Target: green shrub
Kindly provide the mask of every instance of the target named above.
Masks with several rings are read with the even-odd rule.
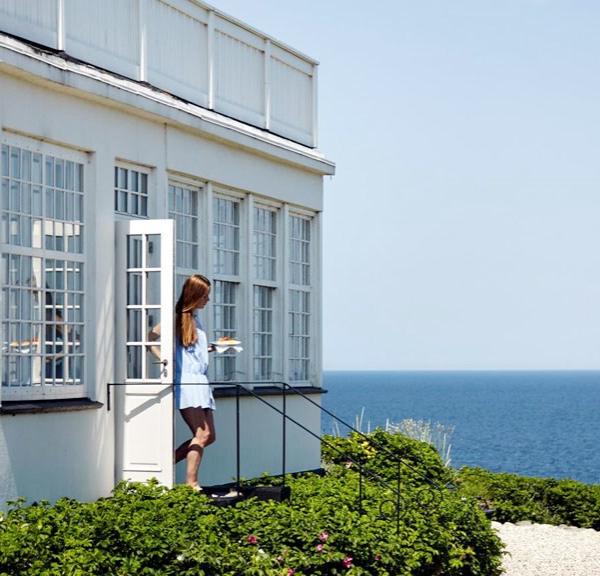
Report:
[[[558,480],[550,478],[535,478],[506,473],[495,473],[479,468],[464,467],[458,472],[456,480],[460,493],[467,497],[479,499],[491,509],[492,518],[501,522],[528,520],[535,522],[554,524],[566,524],[600,530],[600,485],[589,485],[571,480]]]
[[[450,474],[439,463],[435,452],[418,442],[386,437],[377,432],[377,439],[396,449],[412,464],[401,479],[401,513],[398,530],[392,504],[398,496],[392,489],[365,481],[361,512],[357,499],[360,478],[353,467],[335,463],[325,449],[329,472],[323,476],[308,474],[289,479],[293,497],[283,504],[249,499],[227,507],[214,506],[208,498],[182,486],[169,490],[154,483],[119,483],[112,496],[89,504],[63,499],[52,506],[47,503],[27,506],[21,501],[13,504],[8,513],[0,518],[0,575],[80,576],[95,574],[125,576],[148,575],[209,576],[367,575],[398,576],[494,576],[500,573],[501,544],[475,502],[443,486]],[[396,468],[388,462],[389,457],[355,446],[357,439],[346,439],[353,450],[363,450],[371,456],[370,468],[391,479]],[[426,469],[441,487],[434,489],[423,478]]]

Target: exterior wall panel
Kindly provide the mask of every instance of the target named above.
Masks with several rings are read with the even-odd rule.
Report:
[[[148,4],[147,16],[149,41],[147,45],[148,80],[151,84],[177,94],[190,101],[203,106],[208,105],[208,31],[206,21],[207,15],[195,17],[176,8],[165,2],[158,1]]]
[[[0,0],[0,15],[1,29],[7,32],[41,44],[57,48],[57,26],[58,0]]]
[[[243,120],[255,125],[262,125],[264,121],[264,52],[255,46],[217,29],[215,36],[215,50],[216,54],[215,65],[215,109],[226,114]]]
[[[312,145],[313,99],[313,79],[311,75],[312,70],[302,69],[299,58],[292,64],[289,58],[285,59],[274,56],[271,59],[271,123],[272,131],[308,145]]]
[[[102,0],[102,2],[79,2],[67,1],[65,5],[66,52],[75,57],[131,78],[139,79],[140,55],[139,18],[139,0]]]

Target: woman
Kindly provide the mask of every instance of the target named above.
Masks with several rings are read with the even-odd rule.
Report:
[[[198,491],[202,490],[198,482],[198,472],[205,447],[215,442],[215,432],[213,416],[215,401],[206,375],[209,361],[207,352],[215,350],[213,346],[208,346],[207,337],[199,317],[199,312],[208,304],[211,286],[210,281],[202,275],[196,274],[191,276],[185,281],[176,307],[175,330],[175,386],[176,404],[184,420],[192,432],[192,438],[181,444],[175,451],[175,462],[186,459],[186,484]]]

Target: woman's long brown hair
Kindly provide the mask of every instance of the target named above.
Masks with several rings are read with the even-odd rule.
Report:
[[[210,290],[211,284],[207,278],[199,274],[195,274],[186,279],[176,306],[175,330],[177,341],[186,347],[191,346],[197,341],[196,326],[193,316],[193,312]]]

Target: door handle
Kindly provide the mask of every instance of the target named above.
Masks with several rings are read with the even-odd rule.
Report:
[[[168,361],[169,360],[165,359],[161,361],[153,361],[152,364],[161,364],[165,367],[169,366],[168,365]]]

